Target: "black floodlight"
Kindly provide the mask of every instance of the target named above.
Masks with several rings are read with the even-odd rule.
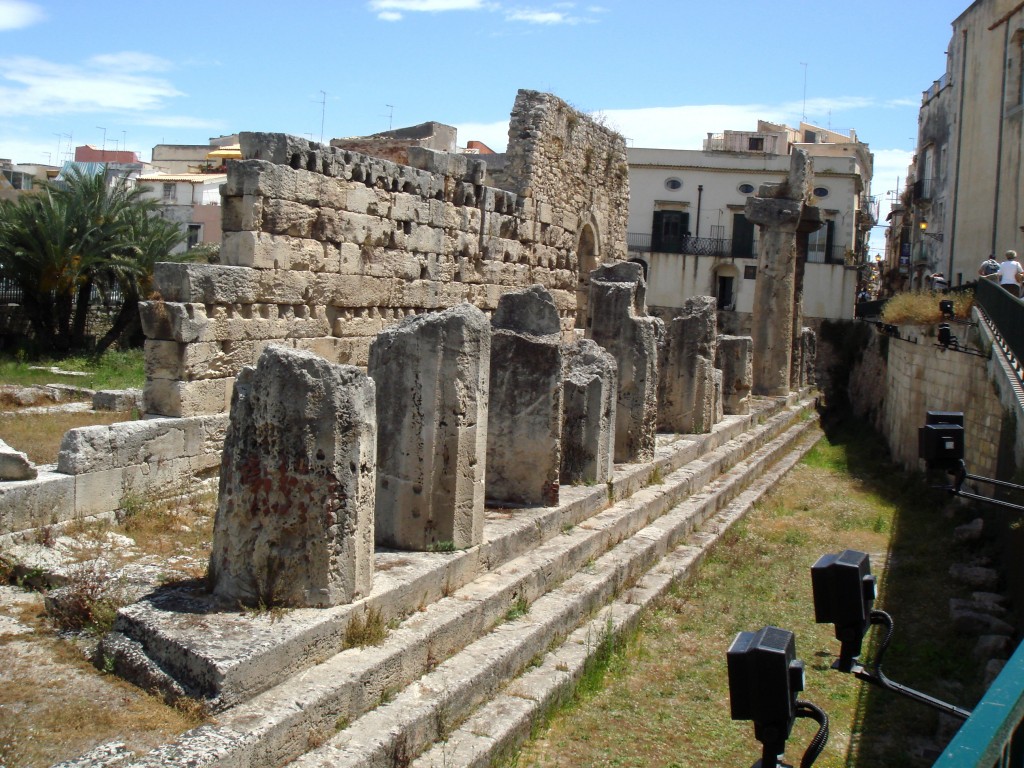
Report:
[[[939,310],[944,319],[952,319],[954,316],[954,302],[951,300],[943,300],[939,302]]]
[[[947,323],[944,322],[939,324],[937,331],[937,343],[941,346],[945,347],[954,346],[954,347],[958,346],[958,340],[956,336],[952,334],[951,326]]]
[[[739,632],[727,652],[728,675],[730,690],[731,714],[732,720],[753,720],[755,728],[755,737],[763,746],[762,764],[767,768],[776,764],[773,760],[783,753],[797,713],[797,694],[804,689],[804,663],[795,657],[795,640],[792,632],[767,625],[757,632]]]
[[[924,459],[929,469],[948,469],[956,467],[964,457],[964,417],[962,412],[938,411],[927,411],[925,427],[919,428],[919,458]]]
[[[852,550],[846,550],[840,553],[823,555],[811,568],[812,586],[816,623],[834,623],[836,637],[841,643],[840,657],[835,666],[842,671],[849,672],[861,651],[863,638],[870,625],[870,616],[876,593],[876,579],[870,572],[869,556],[865,553]]]

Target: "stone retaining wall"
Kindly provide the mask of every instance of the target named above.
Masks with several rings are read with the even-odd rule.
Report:
[[[205,417],[141,420],[72,429],[65,434],[56,466],[39,467],[36,479],[0,483],[0,544],[15,542],[28,531],[86,518],[107,515],[125,506],[129,498],[154,498],[194,492],[200,487],[200,481],[217,477],[227,423],[227,413]]]
[[[507,164],[500,178],[506,189],[486,186],[486,160],[410,146],[408,166],[281,134],[240,133],[243,160],[228,163],[228,181],[222,188],[224,238],[218,264],[158,264],[154,277],[160,300],[145,302],[141,309],[146,338],[146,411],[169,417],[226,412],[235,375],[272,342],[315,352],[331,361],[365,366],[372,338],[405,317],[469,302],[490,314],[503,293],[539,283],[551,292],[565,332],[575,326],[587,273],[601,262],[624,260],[629,192],[624,139],[549,94],[520,90],[512,114]]]

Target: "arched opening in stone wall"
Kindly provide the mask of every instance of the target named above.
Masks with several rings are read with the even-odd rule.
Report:
[[[647,262],[643,259],[639,258],[629,258],[629,262],[638,264],[642,267],[645,284],[648,279],[648,266]]]
[[[737,297],[739,272],[735,265],[723,265],[716,268],[713,273],[713,283],[712,290],[717,302],[716,308],[721,311],[731,311],[735,310]]]
[[[582,228],[577,249],[578,277],[576,293],[576,318],[575,327],[584,330],[588,328],[590,319],[588,310],[590,273],[599,266],[599,245],[596,230],[592,223],[587,223]]]

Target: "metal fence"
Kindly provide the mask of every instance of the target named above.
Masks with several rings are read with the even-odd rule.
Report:
[[[117,286],[113,286],[103,291],[94,284],[90,297],[90,304],[101,306],[108,305],[119,305],[124,299],[121,289]],[[21,304],[23,300],[23,292],[20,286],[14,281],[0,278],[0,304]]]
[[[976,281],[975,301],[988,317],[995,329],[997,341],[1008,350],[1017,361],[1024,361],[1024,303],[994,282],[984,279]]]
[[[937,768],[1020,768],[1024,765],[1024,734],[1021,729],[1024,718],[1024,644],[1021,644],[952,740],[933,766]],[[1003,290],[992,284],[996,290]]]
[[[757,241],[753,242],[749,253],[733,253],[733,240],[729,238],[709,238],[686,236],[670,243],[662,243],[658,248],[657,252],[704,256],[751,258],[757,258]],[[652,235],[648,233],[627,233],[627,241],[628,251],[646,253],[652,252]]]

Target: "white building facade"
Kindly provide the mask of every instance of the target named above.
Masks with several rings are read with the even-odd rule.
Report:
[[[646,265],[648,280],[647,302],[653,313],[669,315],[691,296],[710,295],[717,297],[720,326],[727,332],[746,332],[750,327],[757,267],[757,227],[744,217],[745,202],[762,184],[783,182],[789,172],[791,149],[797,147],[809,151],[815,172],[813,204],[819,208],[825,226],[810,236],[804,284],[804,316],[809,320],[852,318],[859,274],[866,252],[866,238],[874,221],[870,196],[871,156],[854,135],[847,136],[802,124],[800,131],[762,122],[756,131],[710,135],[703,150],[629,149],[631,199],[628,232],[630,258]]]

